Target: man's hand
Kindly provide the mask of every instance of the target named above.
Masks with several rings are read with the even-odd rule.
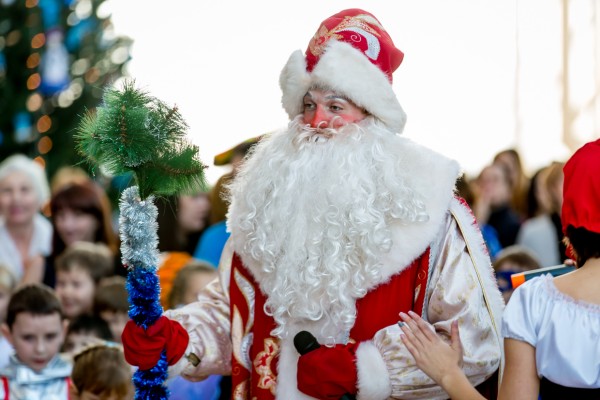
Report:
[[[122,342],[124,349],[124,355],[127,362],[131,365],[139,367],[142,370],[147,370],[155,366],[159,359],[163,350],[165,349],[168,365],[172,365],[178,361],[183,355],[189,341],[189,337],[187,332],[177,321],[171,320],[162,315],[154,324],[145,330],[141,327],[135,324],[132,320],[128,321],[122,334]]]
[[[298,389],[302,392],[310,396],[320,399],[325,399],[338,400],[345,394],[355,395],[357,391],[357,379],[356,358],[355,353],[357,345],[353,343],[345,345],[338,344],[333,347],[327,347],[322,345],[317,349],[311,351],[299,357],[297,375]]]

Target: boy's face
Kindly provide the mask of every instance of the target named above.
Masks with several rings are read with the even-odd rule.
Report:
[[[60,315],[56,313],[45,315],[37,315],[27,312],[22,312],[17,315],[10,330],[7,325],[3,324],[2,329],[4,334],[12,345],[19,360],[30,368],[39,373],[59,351],[64,339],[66,328],[66,321],[62,321]]]
[[[72,269],[67,271],[56,271],[56,293],[61,303],[65,316],[70,319],[92,311],[95,288],[95,284],[92,278],[86,270],[75,265]]]
[[[83,349],[91,345],[95,344],[102,343],[103,340],[97,336],[94,332],[80,331],[82,332],[72,332],[67,334],[64,344],[63,349],[64,351],[73,355],[77,353]]]

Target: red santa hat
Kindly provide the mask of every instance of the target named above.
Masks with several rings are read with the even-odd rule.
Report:
[[[381,121],[392,131],[401,133],[406,121],[406,116],[392,88],[392,74],[402,62],[404,54],[396,48],[391,38],[376,18],[368,12],[358,9],[348,9],[340,12],[326,19],[322,23],[310,42],[305,54],[298,50],[291,55],[280,76],[280,86],[282,90],[282,104],[291,119],[302,112],[303,97],[309,89],[316,87],[327,88],[343,95]]]
[[[564,166],[563,203],[561,217],[564,234],[567,227],[584,228],[591,232],[600,233],[600,139],[586,144],[574,153]]]

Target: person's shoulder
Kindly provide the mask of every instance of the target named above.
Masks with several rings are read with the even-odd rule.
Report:
[[[226,221],[221,221],[219,222],[209,226],[205,231],[203,235],[204,236],[219,236],[227,234],[226,229],[227,229],[226,225]]]
[[[521,307],[525,305],[533,305],[540,306],[548,302],[548,286],[552,277],[550,274],[546,274],[535,277],[527,281],[515,289],[511,296],[511,297],[507,304],[507,308],[513,306],[517,306]]]

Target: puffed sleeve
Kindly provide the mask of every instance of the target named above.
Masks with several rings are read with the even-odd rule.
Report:
[[[499,329],[492,317],[483,294],[484,290],[463,236],[454,220],[449,218],[443,234],[439,241],[439,251],[432,261],[432,273],[427,292],[427,305],[423,315],[434,327],[439,336],[448,343],[451,321],[458,319],[461,337],[464,350],[464,371],[472,385],[480,384],[493,374],[499,367],[502,353]],[[391,389],[389,393],[373,391],[365,380],[361,389],[361,369],[359,364],[359,399],[375,398],[384,399],[385,395],[403,399],[445,399],[449,396],[432,380],[417,367],[413,358],[400,339],[401,332],[397,326],[391,326],[378,331],[372,341],[360,345],[358,351],[358,358],[370,358],[371,363],[380,371],[380,375],[387,375]],[[495,291],[490,294],[496,302],[501,302],[500,294],[494,282]],[[375,363],[373,352],[368,349],[376,350],[384,362]],[[490,269],[483,279],[491,280],[492,275]],[[364,357],[367,353],[371,353],[369,357]],[[492,268],[488,263],[485,268]]]
[[[535,347],[537,343],[537,333],[539,330],[539,317],[544,314],[544,310],[548,298],[547,294],[543,293],[543,287],[544,281],[548,277],[540,276],[526,282],[520,286],[513,292],[504,312],[502,327],[502,337],[507,338],[516,339],[530,344]]]
[[[189,334],[189,341],[184,357],[169,369],[169,376],[180,374],[188,380],[196,381],[204,379],[210,375],[229,375],[231,371],[231,357],[232,349],[231,338],[229,285],[233,252],[231,242],[227,241],[220,260],[218,277],[208,285],[199,296],[198,301],[187,305],[182,308],[166,311],[165,315],[169,318],[177,321],[182,324]],[[201,361],[195,367],[193,363],[194,356]]]

